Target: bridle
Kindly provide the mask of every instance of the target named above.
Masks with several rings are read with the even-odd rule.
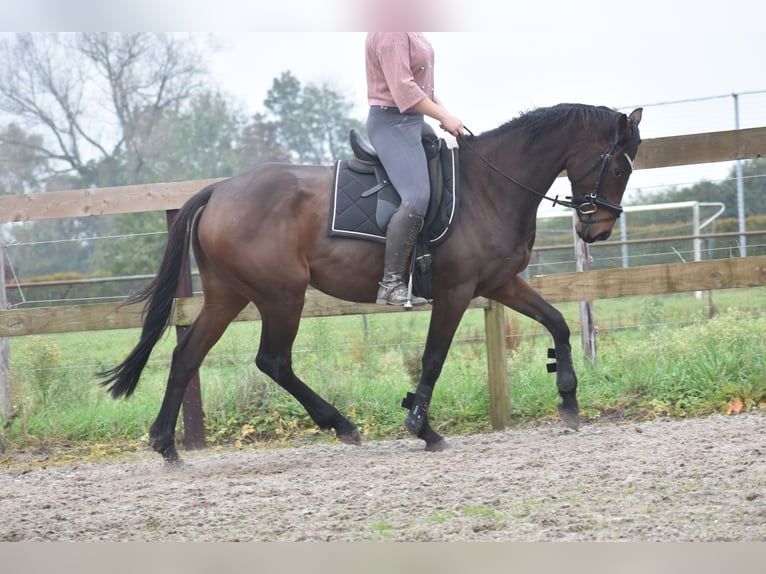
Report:
[[[530,187],[507,174],[480,154],[469,145],[465,147],[494,171],[518,186],[545,200],[551,201],[553,206],[558,205],[574,209],[580,221],[585,224],[592,224],[616,220],[623,212],[623,206],[608,201],[599,196],[602,184],[619,143],[619,134],[616,130],[607,149],[592,166],[589,170],[576,179],[570,179],[572,188],[599,167],[599,174],[596,180],[592,191],[579,197],[569,196],[561,200],[558,195],[554,197],[549,196]],[[614,216],[603,218],[591,218],[601,207],[611,212]],[[622,152],[630,168],[628,175],[633,171],[634,163],[627,152]],[[467,139],[459,138],[459,143],[468,143]],[[464,126],[465,131],[474,136],[472,132]]]
[[[616,131],[613,136],[608,149],[601,155],[599,159],[585,174],[574,180],[570,180],[573,187],[600,165],[599,173],[592,191],[579,197],[568,197],[568,206],[575,209],[581,222],[587,224],[598,223],[615,220],[620,217],[623,211],[623,207],[599,197],[599,193],[602,183],[619,142],[619,136]],[[590,216],[596,213],[600,207],[613,213],[613,217],[595,219],[591,217],[584,218],[584,216]],[[634,163],[627,152],[622,152],[630,168],[629,176],[634,167]]]

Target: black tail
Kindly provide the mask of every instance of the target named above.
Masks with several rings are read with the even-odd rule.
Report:
[[[192,222],[199,210],[207,204],[214,188],[210,185],[196,194],[186,202],[180,210],[168,234],[167,246],[158,272],[153,281],[145,288],[128,299],[125,304],[147,301],[143,315],[143,326],[140,340],[125,360],[115,367],[96,375],[107,379],[101,382],[115,399],[121,396],[129,397],[134,391],[151,352],[169,325],[174,299],[180,278],[180,271],[189,254],[190,235]]]

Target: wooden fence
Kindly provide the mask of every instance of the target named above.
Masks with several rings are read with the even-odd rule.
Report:
[[[758,286],[766,285],[766,256],[660,265],[537,276],[530,283],[551,303]],[[188,198],[214,179],[6,196],[0,197],[0,223],[165,210],[171,216]],[[766,156],[766,127],[650,139],[642,142],[636,162],[637,169],[654,168],[746,159]],[[0,338],[36,334],[133,328],[141,325],[140,308],[109,303],[25,309],[0,309]],[[492,426],[497,429],[505,427],[510,419],[509,385],[504,332],[504,310],[500,304],[477,298],[471,307],[484,309]],[[398,308],[344,302],[314,291],[308,291],[304,317],[401,312]],[[185,439],[187,448],[201,447],[202,419],[198,380],[190,386],[184,406]],[[201,297],[178,296],[171,323],[182,329],[193,321],[201,305]],[[258,314],[252,304],[239,315],[238,320],[258,320]]]

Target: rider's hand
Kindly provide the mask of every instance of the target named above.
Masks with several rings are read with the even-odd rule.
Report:
[[[461,120],[455,116],[449,114],[443,118],[440,124],[440,127],[451,134],[456,137],[464,135],[465,133],[463,124]]]

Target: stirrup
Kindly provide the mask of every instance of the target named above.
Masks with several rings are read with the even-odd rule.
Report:
[[[378,304],[397,306],[402,306],[409,309],[413,306],[420,306],[428,303],[427,299],[412,295],[407,286],[401,281],[390,283],[385,283],[381,282],[378,290],[376,302]]]

